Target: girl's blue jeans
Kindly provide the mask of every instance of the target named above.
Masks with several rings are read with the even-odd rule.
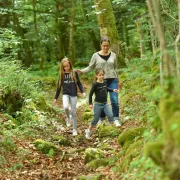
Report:
[[[91,126],[95,126],[98,122],[102,112],[104,112],[107,117],[108,117],[108,120],[111,124],[114,120],[113,118],[113,114],[110,106],[108,103],[96,103],[95,101],[94,106],[94,118],[92,122],[91,121]]]
[[[119,106],[118,97],[118,93],[116,92],[109,92],[110,96],[110,98],[112,109],[114,120],[119,120]],[[116,78],[114,79],[106,79],[107,81],[107,87],[111,88],[112,89],[118,89],[118,79]],[[100,120],[101,119],[103,120],[105,118],[105,114],[106,113],[102,112]]]

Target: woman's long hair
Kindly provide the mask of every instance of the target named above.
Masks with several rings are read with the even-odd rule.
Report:
[[[76,84],[77,80],[77,79],[73,70],[73,66],[71,62],[68,58],[63,58],[60,63],[59,79],[58,87],[62,87],[61,86],[64,80],[65,71],[63,67],[64,62],[68,62],[70,66],[70,73],[71,77],[75,82]]]

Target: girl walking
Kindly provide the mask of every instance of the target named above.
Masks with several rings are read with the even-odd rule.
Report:
[[[63,93],[62,99],[63,103],[63,107],[65,111],[66,117],[66,123],[67,127],[70,127],[71,125],[71,118],[69,117],[72,117],[73,127],[73,136],[76,136],[77,134],[77,130],[76,113],[77,95],[77,86],[82,94],[85,96],[84,90],[79,78],[78,73],[73,71],[73,67],[71,62],[67,59],[69,58],[64,58],[60,63],[60,74],[58,82],[58,86],[56,92],[54,100],[54,104],[56,104],[58,98],[61,91],[61,88],[63,88],[62,94]],[[71,107],[71,112],[70,114],[69,107],[69,103]]]
[[[117,89],[112,89],[107,87],[107,82],[108,81],[104,80],[104,70],[101,68],[97,68],[95,71],[96,82],[93,83],[89,95],[89,107],[92,108],[93,108],[92,97],[95,92],[94,109],[94,118],[89,127],[89,128],[85,130],[85,137],[88,139],[90,137],[91,131],[96,125],[98,122],[102,112],[104,111],[105,114],[108,118],[109,123],[113,123],[114,121],[112,110],[110,106],[107,102],[107,91],[112,92],[116,92],[117,94]]]

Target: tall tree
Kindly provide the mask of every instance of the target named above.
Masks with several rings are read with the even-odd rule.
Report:
[[[96,12],[98,23],[100,30],[100,35],[102,36],[106,35],[110,38],[111,42],[112,51],[113,51],[117,54],[118,60],[120,67],[124,67],[125,65],[125,61],[122,54],[123,54],[122,51],[120,43],[120,40],[116,26],[115,19],[112,7],[111,2],[110,0],[94,0],[95,8],[96,8]]]
[[[14,11],[13,14],[13,28],[16,32],[19,37],[21,37],[22,41],[22,45],[20,45],[20,50],[18,50],[18,60],[21,60],[24,66],[29,67],[34,61],[30,47],[30,41],[27,41],[24,33],[24,29],[21,27],[18,16]],[[25,53],[22,53],[23,52]]]
[[[43,70],[44,58],[42,49],[40,37],[37,23],[36,7],[36,0],[33,0],[33,4],[32,2],[33,8],[34,26],[35,31],[37,40],[36,41],[37,43],[37,47],[40,60],[40,69]]]
[[[93,29],[88,28],[88,30],[86,31],[90,37],[93,43],[94,47],[96,51],[99,51],[100,47],[100,43],[99,38],[96,37],[99,37],[99,33],[97,36],[97,32]],[[89,24],[90,22],[88,14],[87,9],[84,4],[86,3],[82,0],[80,0],[80,2],[82,13],[84,24],[86,23]]]
[[[69,41],[69,58],[74,64],[75,59],[74,48],[74,43],[73,41],[74,37],[73,39],[74,33],[74,26],[76,7],[76,0],[72,0],[71,14],[70,25]]]
[[[159,40],[160,44],[161,61],[160,65],[161,77],[161,83],[163,86],[163,73],[166,77],[167,78],[174,74],[174,66],[171,59],[170,58],[170,54],[169,56],[167,45],[165,33],[163,24],[161,19],[160,6],[160,1],[158,0],[147,0],[147,4],[149,12],[150,18],[151,16],[152,23],[156,32],[158,35]]]
[[[178,8],[178,24],[179,22],[178,30],[178,34],[176,38],[175,43],[176,57],[176,68],[177,78],[180,79],[180,0],[177,0]]]

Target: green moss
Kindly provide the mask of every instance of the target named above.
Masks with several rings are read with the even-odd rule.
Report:
[[[54,141],[58,141],[59,144],[65,146],[71,146],[71,141],[70,141],[66,138],[62,136],[57,135],[53,135],[52,138]]]
[[[167,99],[162,99],[160,102],[160,115],[162,122],[162,126],[164,138],[167,141],[174,141],[176,145],[180,145],[180,133],[179,129],[180,123],[180,105],[179,107],[180,100],[180,96],[176,97],[174,96],[172,96]]]
[[[99,149],[95,148],[87,148],[85,151],[85,155],[84,162],[85,164],[88,163],[93,160],[101,158],[104,158],[105,156],[103,151]]]
[[[134,139],[139,136],[139,137],[142,136],[142,135],[146,128],[142,128],[144,127],[140,128],[133,128],[127,129],[119,135],[118,140],[119,145],[123,147],[124,146],[131,143],[131,141],[132,143]]]
[[[49,106],[46,102],[45,98],[42,96],[41,95],[37,96],[37,98],[35,99],[35,103],[37,107],[38,110],[51,112],[52,110],[53,112],[53,108]]]
[[[114,137],[118,136],[121,132],[120,129],[113,126],[100,126],[100,128],[98,130],[99,138],[110,137]]]
[[[90,162],[88,166],[90,169],[97,169],[99,167],[104,167],[108,165],[108,159],[100,158],[101,159],[97,159],[90,161]]]
[[[55,153],[59,153],[62,151],[52,143],[51,142],[47,142],[41,139],[37,139],[34,143],[35,146],[37,150],[41,151],[43,154],[48,154],[53,148],[53,150]]]
[[[93,119],[93,114],[90,110],[90,112],[84,112],[82,118],[83,120],[87,120],[87,121],[91,119]]]
[[[142,140],[140,140],[131,144],[130,144],[125,153],[125,155],[126,157],[131,156],[133,158],[137,156],[141,153],[141,151],[143,148],[144,142],[143,144],[144,140],[143,138]]]
[[[77,180],[100,180],[105,176],[101,174],[91,174],[89,175],[84,175],[77,177]]]
[[[145,147],[144,152],[145,156],[149,157],[158,165],[162,164],[163,163],[162,158],[163,160],[162,156],[162,152],[164,147],[164,144],[162,142],[150,143],[150,142],[146,144]]]
[[[120,163],[118,169],[119,172],[123,172],[127,169],[129,169],[130,164],[132,161],[134,159],[139,157],[141,153],[143,146],[142,148],[143,144],[143,141],[145,140],[140,140],[138,141],[133,143],[131,142],[127,148],[126,146],[125,154],[123,158],[122,158]],[[123,148],[124,150],[124,147]]]

